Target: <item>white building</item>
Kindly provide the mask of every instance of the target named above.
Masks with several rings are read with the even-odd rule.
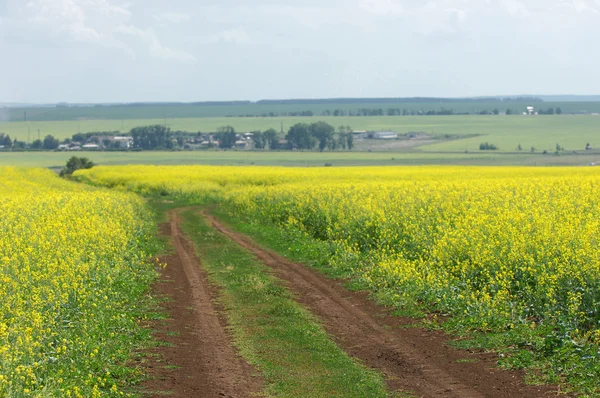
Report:
[[[378,131],[373,133],[372,135],[374,139],[385,140],[396,139],[398,138],[398,134],[396,132],[390,131]]]

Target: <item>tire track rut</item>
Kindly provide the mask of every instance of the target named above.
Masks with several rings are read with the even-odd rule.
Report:
[[[184,209],[169,211],[169,223],[161,226],[161,234],[170,238],[176,252],[161,259],[168,264],[161,276],[164,280],[156,286],[157,293],[165,296],[170,299],[165,306],[171,317],[157,337],[170,343],[170,346],[158,348],[155,352],[161,356],[169,369],[154,363],[150,373],[153,378],[144,384],[145,390],[152,396],[199,397],[214,398],[221,397],[239,398],[252,396],[261,391],[263,383],[251,366],[240,357],[232,344],[232,340],[228,332],[226,319],[215,303],[217,292],[215,287],[211,285],[195,254],[193,246],[182,232],[179,212]]]
[[[407,320],[391,316],[387,310],[366,299],[365,293],[350,292],[338,281],[334,281],[300,264],[295,263],[269,250],[264,249],[247,236],[233,231],[204,209],[202,213],[214,228],[254,254],[258,259],[271,268],[295,295],[296,299],[320,319],[329,335],[350,355],[360,359],[368,366],[379,370],[385,375],[390,389],[411,392],[423,397],[542,397],[557,393],[557,388],[523,385],[521,372],[499,370],[495,366],[495,355],[479,352],[475,363],[472,362],[473,356],[461,351],[451,349],[444,343],[448,338],[439,332],[433,332],[418,328],[406,328]]]

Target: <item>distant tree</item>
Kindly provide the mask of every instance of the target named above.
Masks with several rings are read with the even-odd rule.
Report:
[[[62,177],[69,176],[73,174],[76,170],[85,169],[89,169],[93,167],[94,163],[87,158],[83,157],[79,157],[73,156],[67,162],[65,167],[61,170],[60,175]]]
[[[585,149],[587,150],[591,150],[592,148],[589,142],[586,144],[586,148]]]
[[[337,145],[344,150],[346,150],[347,146],[347,134],[349,134],[345,132],[342,132],[338,133],[337,141]]]
[[[263,132],[261,131],[253,131],[252,134],[252,140],[254,144],[254,148],[257,149],[264,149],[266,146],[265,138]]]
[[[479,149],[482,150],[496,150],[498,149],[495,144],[491,144],[486,142],[485,143],[481,143]]]
[[[547,115],[554,115],[555,111],[554,113],[554,108],[548,108],[548,110],[546,112]]]
[[[271,128],[263,132],[263,137],[265,144],[265,148],[273,149],[277,149],[276,147],[278,143],[277,138],[277,132],[275,129]]]
[[[533,153],[537,150],[532,146],[530,150],[531,153]]]
[[[560,115],[562,114],[562,111],[560,107],[557,107],[555,111],[555,114]]]
[[[170,129],[162,125],[150,125],[152,126],[136,127],[129,132],[133,139],[133,147],[146,150],[165,149],[170,149],[173,147],[172,134]],[[96,137],[91,137],[90,140],[91,141]]]
[[[32,142],[31,147],[33,149],[42,149],[43,147],[43,141],[39,139],[36,139],[36,140]]]
[[[23,141],[19,141],[15,138],[13,142],[13,143],[12,147],[14,151],[14,149],[18,149],[22,150],[26,148],[26,143]]]
[[[301,150],[308,149],[312,149],[316,144],[316,139],[312,136],[311,132],[310,125],[303,123],[298,123],[290,127],[286,136],[286,139],[291,143],[293,147]]]
[[[499,111],[496,107],[493,111],[494,116],[495,115],[499,115],[500,112]]]
[[[317,139],[319,144],[319,150],[322,152],[327,146],[332,146],[333,136],[335,129],[332,125],[322,121],[320,121],[311,124],[309,128],[311,135]]]
[[[556,146],[556,151],[558,152],[560,151],[565,149],[561,147],[559,143],[557,143]]]
[[[513,110],[509,108],[506,110],[506,115],[511,115],[513,114]]]
[[[236,134],[235,129],[231,126],[220,127],[217,131],[217,138],[219,141],[219,147],[223,149],[227,149],[231,148],[235,145],[236,139]]]
[[[353,137],[352,131],[349,131],[346,136],[347,147],[349,151],[353,151],[352,150],[354,146]]]
[[[53,150],[57,149],[60,144],[59,140],[55,138],[51,135],[48,135],[44,138],[42,147],[46,150]]]
[[[85,143],[85,142],[87,138],[85,134],[81,133],[77,133],[72,136],[72,141],[83,143]]]
[[[517,147],[518,152],[519,151],[522,151],[522,147],[520,143],[519,143]]]
[[[8,134],[2,133],[0,133],[0,146],[5,146],[3,147],[8,148],[12,147],[13,142]]]

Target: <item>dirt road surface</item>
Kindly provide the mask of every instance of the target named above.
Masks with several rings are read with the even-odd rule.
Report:
[[[338,281],[333,281],[314,271],[261,247],[248,237],[230,229],[205,210],[203,214],[213,227],[251,252],[265,264],[273,269],[275,273],[295,295],[297,300],[320,319],[329,335],[350,355],[360,359],[368,366],[380,370],[385,376],[390,389],[411,392],[421,397],[459,397],[463,398],[478,397],[546,397],[557,394],[557,388],[529,386],[522,383],[522,373],[500,370],[495,366],[496,355],[484,353],[469,353],[453,349],[446,345],[448,338],[441,333],[418,328],[406,328],[408,321],[390,315],[388,310],[369,301],[364,294],[349,291]]]
[[[262,380],[255,375],[256,371],[241,358],[233,347],[224,316],[215,303],[216,288],[209,284],[207,277],[196,256],[192,245],[181,232],[179,211],[170,211],[169,216],[170,223],[161,226],[161,234],[171,239],[175,252],[161,259],[169,265],[161,274],[161,282],[156,284],[154,293],[168,298],[165,308],[170,317],[157,335],[158,339],[167,341],[170,345],[157,348],[154,352],[160,359],[151,364],[150,375],[152,379],[143,384],[144,390],[151,396],[219,398],[225,397],[238,398],[253,396],[262,389]]]

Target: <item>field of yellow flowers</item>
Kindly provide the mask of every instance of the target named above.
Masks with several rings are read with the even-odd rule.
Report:
[[[345,269],[381,298],[400,308],[452,316],[455,328],[498,335],[506,348],[511,346],[521,365],[542,367],[548,381],[565,383],[583,392],[598,393],[600,378],[600,168],[507,168],[444,167],[332,168],[283,168],[188,166],[165,167],[129,166],[125,167],[100,167],[78,173],[79,177],[95,184],[122,188],[146,194],[170,195],[195,203],[217,201],[232,217],[254,223],[274,226],[292,232],[291,236],[327,243],[329,250],[325,255],[328,266]]]
[[[136,320],[142,311],[142,299],[154,277],[155,271],[149,260],[155,244],[148,240],[154,230],[143,200],[131,193],[114,192],[64,181],[48,170],[1,167],[0,175],[0,397],[74,397],[123,396],[124,381],[140,375],[124,366],[138,340],[145,337]]]

